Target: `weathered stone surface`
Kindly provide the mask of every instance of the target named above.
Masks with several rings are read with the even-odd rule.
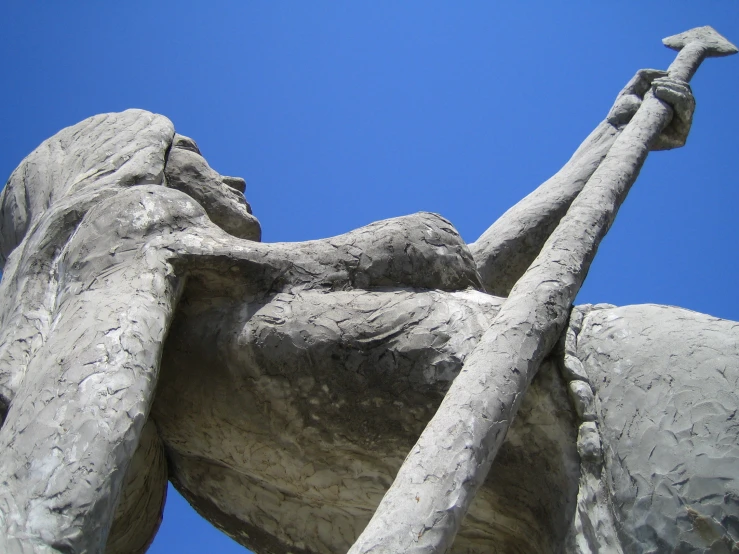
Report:
[[[642,71],[627,85],[608,116],[558,174],[503,217],[469,248],[448,220],[426,212],[379,222],[337,237],[300,243],[261,244],[260,227],[243,195],[244,179],[222,176],[210,168],[192,139],[176,134],[168,119],[139,110],[93,117],[58,133],[26,158],[0,194],[0,414],[0,552],[143,552],[158,527],[167,477],[211,522],[261,554],[344,552],[350,547],[397,553],[408,540],[421,550],[458,552],[639,551],[668,544],[684,551],[730,547],[736,539],[736,428],[733,423],[738,352],[732,324],[701,316],[653,332],[655,317],[623,309],[623,325],[600,333],[620,310],[603,304],[574,310],[555,356],[549,356],[592,254],[649,148],[683,142],[692,116],[692,96],[684,83],[659,78],[664,72]],[[514,362],[515,376],[493,370],[494,401],[478,410],[470,402],[444,414],[446,429],[416,461],[419,479],[385,517],[387,530],[399,523],[414,531],[389,548],[381,539],[355,543],[409,453],[454,382],[466,381],[477,391],[471,360],[486,364],[491,343]],[[680,350],[683,376],[665,378],[642,391],[648,406],[625,406],[620,398],[643,387],[645,376]],[[464,473],[447,488],[430,467],[435,464],[452,469],[489,464],[498,451],[492,473]],[[711,352],[724,356],[696,403]],[[444,525],[426,524],[425,507],[453,515]],[[477,440],[485,437],[490,413],[499,435],[479,453]],[[679,459],[694,456],[686,464],[667,451],[680,438]],[[700,424],[712,440],[696,439]],[[656,135],[663,124],[673,136]],[[427,460],[437,446],[443,457]],[[632,147],[649,130],[651,139]],[[652,114],[660,125],[647,128]]]
[[[163,190],[165,157],[174,132],[168,119],[138,109],[125,112],[93,117],[56,134],[25,159],[0,194],[4,270],[0,293],[0,394],[8,411],[0,433],[0,466],[4,475],[0,492],[0,551],[99,551],[106,542],[125,471],[135,451],[149,411],[146,399],[155,383],[146,372],[158,364],[157,344],[163,341],[168,319],[167,297],[174,299],[174,290],[162,276],[167,272],[158,259],[134,247],[151,229],[144,211],[139,219],[130,208],[149,202],[151,187]],[[153,532],[155,525],[148,521],[143,523]]]
[[[577,414],[579,418],[587,421],[591,421],[595,419],[594,403],[592,390],[589,384],[584,381],[578,380],[574,380],[569,383],[569,388],[570,396],[572,400]]]
[[[368,521],[406,455],[499,306],[500,300],[475,291],[454,293],[397,291],[308,291],[296,294],[278,294],[260,306],[246,307],[234,301],[229,308],[211,298],[192,296],[186,291],[164,355],[162,378],[153,414],[172,461],[172,479],[194,506],[237,540],[259,552],[345,552]],[[574,507],[578,476],[574,420],[563,381],[551,368],[537,380],[507,441],[497,471],[480,493],[452,551],[487,553],[495,543],[512,550],[537,551],[562,542]]]
[[[138,447],[127,469],[118,503],[105,549],[106,554],[137,554],[145,552],[152,541],[161,522],[167,490],[167,464],[162,443],[153,420],[149,419],[142,432]]]
[[[680,53],[668,71],[669,76],[653,83],[655,91],[674,81],[675,107],[650,90],[634,115],[615,140],[605,156],[571,204],[525,272],[515,283],[497,315],[465,362],[464,368],[454,381],[440,406],[409,453],[372,519],[350,550],[348,554],[366,554],[384,552],[405,552],[419,554],[445,551],[450,548],[479,488],[489,472],[528,387],[543,361],[552,351],[565,327],[573,303],[601,241],[607,232],[649,153],[677,111],[692,114],[692,96],[686,83],[705,56],[682,56],[701,40],[697,39]],[[578,411],[585,412],[590,408],[578,405]]]
[[[261,237],[261,229],[258,221],[251,213],[251,208],[242,195],[246,184],[242,187],[243,180],[222,176],[212,169],[200,154],[194,141],[181,135],[176,135],[166,163],[165,172],[167,186],[183,192],[192,198],[204,208],[211,221],[233,236],[245,239],[258,241]]]
[[[605,447],[607,476],[620,534],[627,552],[710,552],[731,551],[739,540],[739,425],[735,422],[739,404],[739,324],[678,308],[650,305],[642,305],[592,311],[586,316],[577,341],[577,354],[595,384],[599,416],[598,423]]]

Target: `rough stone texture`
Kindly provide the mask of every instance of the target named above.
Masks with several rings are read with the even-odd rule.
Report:
[[[159,255],[136,248],[153,229],[147,223],[145,204],[154,202],[153,188],[163,189],[165,156],[174,132],[167,118],[134,110],[94,117],[62,131],[45,142],[19,165],[0,195],[4,271],[0,292],[0,394],[8,410],[0,434],[0,465],[4,475],[0,491],[0,551],[100,551],[106,540],[126,469],[136,449],[149,409],[147,398],[154,394],[150,369],[158,366],[158,346],[162,344],[176,292]],[[152,533],[156,526],[149,520],[145,524]]]
[[[558,175],[505,215],[469,249],[448,220],[426,212],[379,222],[338,237],[300,243],[259,244],[260,226],[243,196],[244,180],[220,175],[209,167],[193,140],[177,134],[168,119],[139,110],[96,116],[59,132],[22,161],[0,194],[0,412],[0,552],[143,552],[158,527],[167,477],[214,524],[261,554],[345,552],[361,533],[420,434],[506,304],[492,293],[507,294],[536,256],[556,229],[568,207],[594,201],[580,198],[586,182],[613,171],[614,148],[645,95],[675,126],[667,146],[683,142],[692,114],[692,97],[685,85],[662,79],[648,92],[662,72],[642,71],[623,90],[609,114]],[[599,305],[573,311],[562,345],[545,363],[501,429],[508,430],[492,471],[482,483],[450,552],[646,551],[675,526],[682,552],[706,548],[698,539],[724,533],[712,549],[735,541],[735,496],[717,498],[716,487],[737,466],[710,455],[731,452],[737,442],[730,401],[716,396],[724,412],[701,404],[680,412],[709,427],[721,447],[686,440],[684,457],[699,451],[694,464],[664,469],[670,456],[655,448],[658,457],[609,430],[620,385],[614,379],[604,385],[587,349],[611,344],[592,324],[613,309]],[[690,504],[684,514],[649,491],[648,472],[675,472],[688,481],[671,483]],[[647,362],[687,343],[681,328],[637,347]],[[556,336],[523,342],[541,360],[556,341]],[[726,357],[724,374],[736,374],[737,352],[715,341]],[[662,424],[654,417],[638,424],[658,437]],[[568,300],[550,317],[564,326]],[[633,326],[650,337],[651,327],[634,319]],[[429,501],[418,494],[405,499],[411,506]],[[602,365],[617,359],[637,359],[614,351]],[[684,404],[691,400],[682,387],[675,396]],[[722,321],[716,334],[733,337]],[[698,318],[701,330],[715,325]],[[680,423],[666,430],[686,433]]]
[[[664,71],[648,69],[638,71],[620,93],[605,120],[599,124],[581,145],[562,169],[510,209],[487,229],[478,240],[469,245],[483,283],[488,292],[500,296],[508,296],[512,288],[539,254],[541,247],[556,228],[572,203],[609,153],[615,141],[636,113],[654,81],[662,85],[655,90],[658,97],[676,108],[667,126],[651,146],[651,150],[662,150],[682,146],[690,129],[694,103],[682,84],[669,80],[659,80],[668,74]]]
[[[594,409],[591,381],[577,355],[577,340],[586,314],[593,310],[614,307],[602,304],[594,306],[590,305],[575,307],[571,311],[567,331],[562,335],[558,351],[561,373],[568,383],[573,406],[580,416],[581,422],[578,430],[577,449],[580,459],[580,475],[576,511],[565,542],[565,551],[574,554],[589,554],[602,551],[617,553],[623,552],[612,511],[610,491],[603,469],[603,445],[597,423],[591,420],[595,414]],[[586,412],[583,408],[583,404],[578,396],[572,394],[572,390],[586,390],[591,409]]]
[[[155,529],[161,502],[163,471],[152,431],[143,432],[158,379],[159,359],[173,307],[188,280],[181,313],[207,298],[216,315],[232,312],[236,322],[248,321],[250,313],[285,307],[285,294],[313,300],[294,306],[323,313],[318,297],[339,306],[353,294],[366,313],[384,313],[385,320],[370,320],[374,326],[392,327],[393,321],[410,331],[405,345],[398,339],[397,357],[419,356],[414,365],[399,363],[409,387],[429,381],[437,390],[424,390],[428,404],[408,407],[413,424],[405,427],[419,433],[424,418],[414,412],[432,410],[460,365],[474,329],[480,330],[499,301],[482,293],[460,292],[460,299],[442,292],[481,287],[471,254],[449,222],[434,214],[421,214],[380,222],[338,237],[305,243],[265,245],[242,241],[216,227],[209,218],[243,219],[256,228],[246,203],[203,193],[196,204],[192,198],[209,187],[235,189],[240,181],[217,176],[204,162],[186,158],[198,149],[191,140],[175,135],[167,119],[136,110],[92,118],[59,133],[30,155],[12,177],[2,194],[6,265],[3,279],[1,384],[7,414],[0,434],[4,480],[0,492],[3,532],[0,536],[3,551],[100,551],[107,540],[111,550],[134,551],[143,547]],[[558,461],[562,475],[573,472],[574,436],[569,425],[562,425],[558,439],[539,439]],[[376,333],[376,327],[349,326],[346,364],[352,367],[368,339],[352,332]],[[525,524],[537,530],[514,532],[524,541],[561,534],[561,524],[544,519]],[[569,501],[561,475],[554,482],[563,490],[551,498],[553,519],[561,518]],[[396,449],[394,462],[382,462],[385,487],[405,453]],[[393,330],[372,337],[378,352],[387,351]],[[378,490],[354,527],[361,527],[382,489]],[[165,441],[177,482],[177,450]],[[129,506],[145,506],[151,518],[139,517]],[[536,463],[551,463],[548,456],[520,456]],[[467,307],[465,317],[448,311],[453,306]],[[534,480],[529,497],[535,498],[542,485]],[[382,429],[385,413],[375,409],[374,414]],[[405,296],[405,303],[386,303],[396,295]],[[321,353],[333,360],[329,342]],[[323,328],[312,325],[317,343]],[[176,178],[187,174],[192,181],[185,185]],[[240,226],[221,222],[232,233]],[[278,398],[266,397],[266,403],[278,405]],[[437,327],[458,333],[447,337]],[[420,367],[425,358],[434,368]],[[32,460],[31,472],[13,469],[27,467]],[[369,386],[361,379],[351,386]],[[545,471],[531,471],[549,480]],[[389,356],[383,362],[393,371]],[[377,287],[395,287],[383,293]]]
[[[258,241],[261,237],[261,229],[257,220],[251,213],[251,208],[243,196],[244,189],[235,178],[222,176],[212,169],[201,155],[195,141],[178,134],[173,139],[173,146],[167,158],[165,174],[167,186],[183,192],[199,203],[206,211],[211,221],[233,236],[245,239]]]
[[[193,297],[186,289],[164,356],[161,382],[153,413],[175,468],[171,477],[194,506],[231,536],[259,552],[345,552],[365,526],[409,450],[500,305],[500,300],[478,292],[349,291],[332,293],[317,291],[276,295],[260,306],[247,307],[235,302],[229,310],[211,298]],[[482,490],[452,552],[540,551],[561,542],[574,507],[578,474],[573,417],[564,384],[556,371],[548,370],[536,381],[502,453],[499,471]]]
[[[605,468],[620,536],[626,552],[734,552],[739,540],[739,425],[735,419],[739,408],[739,324],[678,308],[650,305],[641,305],[591,311],[585,318],[577,339],[577,355],[595,385],[599,416],[598,422],[605,446]]]
[[[138,447],[128,467],[105,550],[106,554],[141,554],[145,552],[152,541],[161,522],[167,490],[167,464],[162,443],[153,420],[149,419],[142,432]]]
[[[607,154],[574,200],[527,270],[516,282],[499,312],[464,365],[438,409],[411,450],[370,522],[350,550],[349,554],[396,552],[426,554],[448,551],[478,490],[488,474],[532,379],[564,330],[573,303],[601,241],[607,232],[650,151],[677,111],[692,113],[693,100],[686,82],[672,80],[681,73],[675,67],[696,69],[702,58],[696,58],[695,63],[673,63],[666,78],[656,81],[629,122],[614,141]],[[590,387],[585,383],[575,391],[577,411],[592,420],[594,414],[583,392]],[[661,88],[668,88],[679,107],[674,108],[659,96]]]

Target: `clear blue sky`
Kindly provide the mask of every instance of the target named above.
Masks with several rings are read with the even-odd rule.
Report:
[[[212,2],[3,2],[1,29],[0,173],[7,177],[26,154],[58,130],[94,114],[137,107],[167,115],[180,133],[193,137],[212,166],[223,174],[245,176],[248,199],[262,223],[265,241],[296,241],[338,234],[379,219],[425,210],[444,214],[470,242],[509,207],[558,169],[607,111],[617,92],[640,67],[666,68],[675,54],[661,45],[660,38],[708,23],[735,43],[739,42],[739,4],[738,0],[621,2],[394,2]],[[739,240],[739,56],[707,61],[692,82],[698,105],[692,134],[685,149],[653,154],[600,251],[578,301],[626,304],[650,302],[676,305],[739,321],[737,244]],[[163,525],[151,553],[245,552],[196,516],[172,490]]]

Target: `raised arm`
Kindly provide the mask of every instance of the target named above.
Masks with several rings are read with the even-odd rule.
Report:
[[[688,85],[668,79],[664,71],[646,69],[638,72],[619,94],[608,115],[585,140],[562,169],[509,210],[483,233],[480,239],[469,245],[486,291],[499,296],[507,296],[515,283],[530,265],[575,198],[605,157],[611,146],[638,108],[645,93],[654,85],[656,95],[675,107],[675,117],[654,149],[667,149],[683,146],[690,127],[694,106],[694,102]]]

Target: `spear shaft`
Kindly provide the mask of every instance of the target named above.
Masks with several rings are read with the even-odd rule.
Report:
[[[348,554],[443,553],[449,548],[478,489],[487,476],[528,386],[563,330],[570,310],[600,243],[613,222],[619,208],[635,180],[652,146],[672,118],[672,109],[649,91],[637,112],[610,149],[608,154],[573,203],[532,264],[516,284],[489,328],[468,358],[434,416],[407,457],[369,524]],[[708,26],[664,39],[666,46],[681,50],[667,72],[671,77],[689,81],[704,57],[733,54],[737,49]]]

